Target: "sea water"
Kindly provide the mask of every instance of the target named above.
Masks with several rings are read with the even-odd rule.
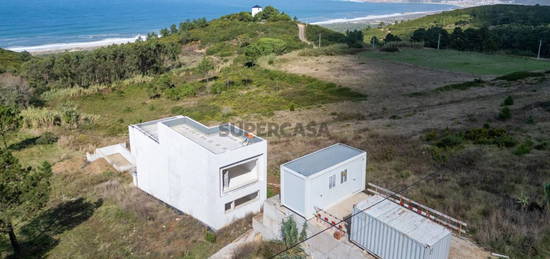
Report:
[[[97,46],[131,41],[150,32],[157,32],[161,29],[185,20],[204,17],[210,19],[235,12],[248,11],[256,4],[263,6],[272,5],[284,12],[305,22],[316,23],[326,23],[346,21],[364,17],[381,17],[399,14],[448,10],[454,7],[449,5],[409,3],[369,3],[345,0],[1,0],[0,5],[0,47],[20,51],[24,50],[35,51]]]

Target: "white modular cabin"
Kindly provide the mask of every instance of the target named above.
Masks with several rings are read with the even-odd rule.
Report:
[[[251,12],[252,16],[256,16],[259,13],[263,11],[263,8],[261,6],[257,5],[255,5],[254,7],[253,5]]]
[[[378,195],[375,195],[354,205],[351,221],[350,241],[371,253],[381,258],[390,259],[446,259],[448,258],[452,234],[449,230],[433,221]]]
[[[266,197],[267,149],[267,142],[261,138],[252,135],[230,124],[225,124],[215,127],[208,127],[185,116],[178,116],[129,126],[129,135],[131,150],[135,163],[134,181],[137,187],[167,204],[199,220],[213,229],[217,230],[250,213],[259,212]]]
[[[281,204],[300,215],[306,219],[310,219],[314,217],[318,209],[325,210],[357,193],[364,191],[366,184],[367,152],[344,144],[335,144],[281,165],[280,169],[281,185]]]

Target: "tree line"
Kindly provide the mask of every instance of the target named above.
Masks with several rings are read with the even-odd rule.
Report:
[[[490,29],[489,27],[471,28],[464,30],[460,27],[455,27],[451,33],[441,27],[435,26],[427,29],[423,28],[418,29],[413,32],[410,41],[417,42],[424,42],[424,47],[435,48],[447,48],[465,51],[489,52],[504,51],[508,53],[521,55],[534,56],[538,54],[539,47],[542,39],[541,53],[541,57],[550,57],[550,27],[541,25],[540,26],[518,25],[512,24],[508,25],[496,26]],[[385,37],[384,42],[390,42],[401,41],[401,38],[390,33]]]
[[[149,40],[126,44],[110,46],[91,51],[71,52],[34,59],[22,65],[22,75],[28,80],[30,85],[35,88],[42,88],[47,86],[60,88],[77,86],[86,87],[96,84],[108,84],[118,80],[126,79],[136,75],[143,75],[158,74],[169,70],[175,63],[179,48],[177,44],[158,40]]]

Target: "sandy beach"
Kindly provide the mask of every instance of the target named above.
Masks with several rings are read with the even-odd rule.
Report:
[[[8,50],[19,52],[26,51],[34,55],[43,55],[59,53],[66,52],[66,51],[71,52],[78,51],[91,50],[106,46],[122,44],[134,42],[140,37],[145,38],[146,37],[142,35],[138,35],[130,38],[114,38],[97,41],[87,42],[63,43],[50,44],[38,46],[22,47],[18,47],[8,48]]]
[[[384,15],[374,15],[368,16],[349,19],[336,19],[325,21],[313,23],[311,24],[322,25],[345,24],[345,23],[356,24],[377,24],[382,22],[387,23],[392,23],[396,21],[415,19],[421,17],[429,15],[443,12],[444,10],[440,11],[433,11],[419,12],[403,13],[399,13]]]

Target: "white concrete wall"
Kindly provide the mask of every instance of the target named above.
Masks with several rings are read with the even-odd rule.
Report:
[[[286,207],[302,215],[305,215],[306,193],[306,186],[305,179],[300,175],[298,175],[282,166],[281,166],[280,170],[280,174],[281,180],[280,179],[281,189],[281,203]]]
[[[323,209],[326,209],[355,194],[364,190],[366,185],[366,153],[325,171],[308,179],[308,185],[309,193],[304,216],[309,219],[315,216],[315,207]],[[335,185],[332,189],[329,189],[329,176],[335,175],[336,180]],[[340,173],[345,170],[347,170],[347,182],[341,183]]]
[[[165,202],[167,199],[167,195],[164,190],[167,188],[162,188],[166,183],[165,179],[159,176],[160,172],[166,171],[164,164],[165,157],[163,156],[160,144],[142,133],[139,129],[133,127],[129,127],[129,140],[136,167],[136,173],[137,187]]]
[[[252,8],[252,16],[255,16],[256,15],[264,9],[260,8]]]
[[[129,131],[132,154],[135,158],[137,175],[137,186],[141,189],[171,206],[194,217],[212,228],[217,230],[250,213],[259,212],[266,197],[267,169],[267,142],[263,141],[219,154],[215,154],[163,124],[158,124],[158,143],[144,134],[136,128],[130,127]],[[257,157],[259,177],[257,182],[242,187],[224,194],[221,190],[221,176],[220,168],[253,157]],[[254,192],[259,191],[258,199],[225,213],[225,204]]]
[[[254,144],[220,154],[216,155],[212,161],[212,165],[216,167],[212,169],[212,173],[208,174],[209,178],[208,183],[216,183],[217,190],[207,194],[213,197],[215,204],[215,213],[209,214],[211,222],[216,226],[224,226],[235,220],[243,217],[250,213],[255,213],[259,212],[267,196],[267,142],[263,141]],[[221,190],[222,186],[221,171],[218,169],[251,158],[256,156],[258,160],[258,181],[256,182],[226,193]],[[255,192],[259,191],[258,198],[252,202],[230,211],[225,212],[225,204],[234,200]]]

